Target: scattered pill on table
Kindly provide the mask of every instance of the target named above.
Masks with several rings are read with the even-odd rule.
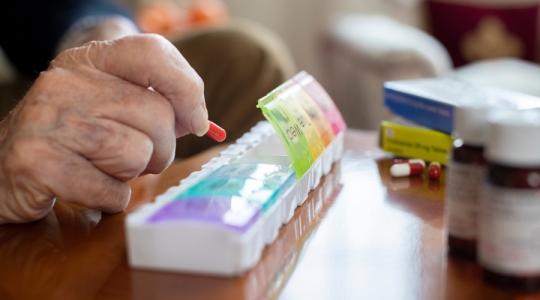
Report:
[[[437,162],[433,161],[435,162],[430,162],[429,166],[428,167],[428,175],[431,180],[439,180],[439,179],[441,175],[441,164]]]
[[[400,158],[396,158],[392,160],[393,164],[402,163],[420,163],[425,169],[426,165],[425,160],[417,158],[413,159]]]
[[[414,163],[407,162],[403,163],[397,163],[392,165],[390,169],[390,172],[391,176],[396,177],[400,177],[413,176],[422,174],[424,167],[421,163],[416,162]]]

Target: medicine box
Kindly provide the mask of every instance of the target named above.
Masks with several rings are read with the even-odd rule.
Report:
[[[448,76],[437,78],[392,81],[384,83],[384,105],[394,114],[422,126],[447,133],[451,133],[453,129],[453,107],[475,102],[487,102],[494,107],[509,108],[518,110],[540,108],[540,98],[525,94],[493,87],[482,86],[470,83],[460,79]]]
[[[381,124],[379,134],[379,145],[381,149],[399,157],[418,158],[428,161],[435,161],[443,164],[447,164],[452,146],[452,139],[450,135],[442,132],[401,122],[383,121]]]

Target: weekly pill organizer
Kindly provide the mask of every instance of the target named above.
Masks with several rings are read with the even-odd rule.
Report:
[[[265,246],[273,242],[277,237],[280,227],[291,219],[297,206],[306,200],[309,192],[317,186],[322,176],[329,173],[333,163],[342,157],[344,133],[346,126],[340,113],[327,93],[313,77],[305,72],[301,72],[258,101],[258,106],[267,120],[258,124],[202,167],[156,198],[154,202],[142,206],[127,217],[126,222],[129,261],[132,266],[139,268],[229,276],[239,275],[253,267],[259,260]]]

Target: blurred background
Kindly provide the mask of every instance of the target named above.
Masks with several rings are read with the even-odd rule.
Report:
[[[374,130],[388,115],[382,104],[382,86],[385,81],[391,80],[438,76],[450,74],[478,83],[502,87],[540,96],[540,70],[536,64],[538,60],[538,14],[540,1],[533,0],[303,0],[116,0],[129,8],[143,31],[160,33],[166,36],[180,35],[207,26],[218,26],[235,19],[249,19],[265,26],[281,37],[293,55],[297,68],[308,71],[322,82],[343,112],[349,126]],[[14,73],[2,59],[0,70],[0,82],[12,80]]]

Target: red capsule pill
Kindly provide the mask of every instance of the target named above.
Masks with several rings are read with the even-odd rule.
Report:
[[[390,171],[391,176],[396,177],[400,177],[413,176],[422,174],[424,167],[421,163],[414,162],[412,163],[408,162],[406,163],[398,163],[391,166]]]
[[[212,139],[218,142],[223,142],[226,138],[227,135],[225,130],[213,122],[211,121],[209,121],[209,129],[206,135]]]
[[[440,163],[436,162],[431,162],[428,167],[428,175],[431,180],[439,180],[440,176],[441,176],[441,167]]]

